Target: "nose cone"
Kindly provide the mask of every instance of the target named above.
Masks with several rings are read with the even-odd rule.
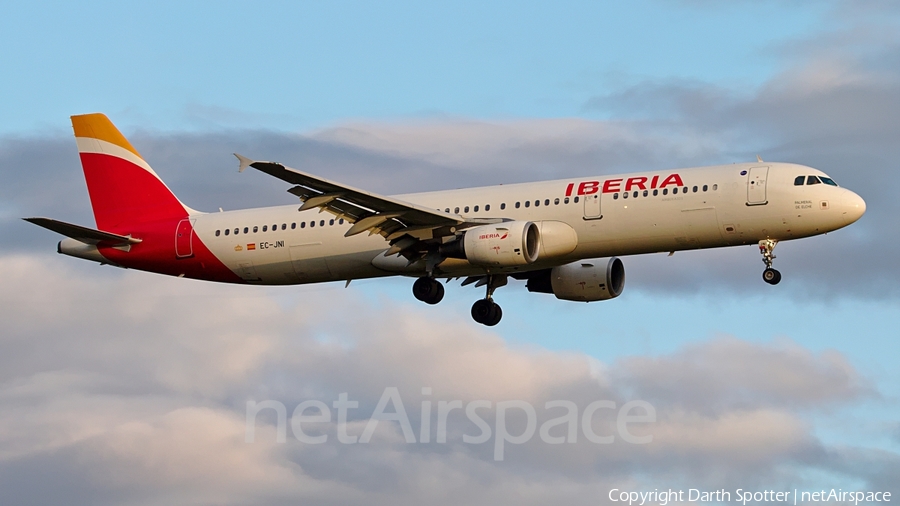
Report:
[[[866,211],[866,202],[858,195],[850,190],[846,190],[840,200],[842,216],[848,225],[858,220]]]

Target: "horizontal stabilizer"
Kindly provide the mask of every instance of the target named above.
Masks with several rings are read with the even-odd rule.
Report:
[[[101,242],[107,243],[111,246],[122,246],[140,243],[141,239],[134,238],[88,228],[52,219],[39,217],[34,217],[30,218],[23,218],[24,220],[42,227],[87,244],[96,245]]]

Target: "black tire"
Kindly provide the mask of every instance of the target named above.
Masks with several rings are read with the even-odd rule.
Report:
[[[777,285],[781,280],[781,273],[777,270],[771,268],[767,268],[763,273],[762,277],[765,282],[771,285]]]
[[[494,303],[487,299],[480,299],[473,304],[471,311],[472,318],[478,323],[487,325],[490,317],[492,316]]]
[[[430,300],[426,301],[427,303],[432,305],[437,304],[444,298],[445,290],[443,284],[435,280],[434,281],[434,286],[436,290],[433,296]]]
[[[481,299],[474,303],[471,310],[472,318],[478,323],[488,326],[494,326],[498,324],[502,317],[502,311],[499,305],[488,299]]]
[[[498,324],[502,318],[502,311],[501,307],[497,304],[492,302],[491,312],[488,320],[483,323],[487,326],[494,326]]]
[[[441,301],[444,295],[444,288],[442,284],[433,278],[427,277],[421,277],[416,280],[413,286],[413,296],[417,299],[428,304],[436,304]]]

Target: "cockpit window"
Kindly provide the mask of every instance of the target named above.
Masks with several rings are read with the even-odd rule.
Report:
[[[807,175],[807,180],[806,184],[809,185],[820,184],[821,182],[818,178],[818,177],[813,175],[809,175],[808,177]]]
[[[821,181],[826,184],[829,185],[834,186],[838,186],[831,178],[820,176]]]
[[[801,186],[805,184],[806,176],[797,176],[794,181],[794,185],[797,186]]]

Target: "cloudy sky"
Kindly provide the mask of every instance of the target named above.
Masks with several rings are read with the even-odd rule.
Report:
[[[900,373],[897,368],[900,315],[900,200],[894,197],[900,146],[900,8],[890,1],[723,2],[687,1],[420,4],[156,2],[138,7],[112,2],[16,4],[0,20],[0,319],[0,491],[14,504],[485,504],[608,503],[609,490],[701,489],[900,491]],[[824,236],[779,244],[776,263],[785,278],[776,288],[762,283],[760,256],[754,247],[625,258],[626,292],[613,301],[581,305],[527,292],[519,281],[497,291],[505,320],[490,330],[470,321],[469,307],[482,291],[451,284],[441,305],[427,307],[412,298],[407,278],[280,288],[222,286],[100,266],[55,254],[57,237],[18,218],[43,215],[90,226],[94,224],[67,116],[98,111],[108,114],[183,201],[202,211],[294,203],[284,184],[259,173],[238,174],[232,151],[272,160],[377,192],[392,193],[755,160],[789,161],[814,166],[867,199],[868,212],[856,225]],[[590,442],[580,431],[575,442],[507,444],[503,460],[495,460],[495,439],[476,445],[463,440],[479,431],[460,408],[447,416],[447,442],[435,441],[438,402],[519,401],[536,406],[538,424],[560,415],[544,403],[568,400],[583,409],[594,401],[647,401],[657,417],[634,432],[654,437],[648,444]],[[307,423],[310,432],[329,436],[323,445],[279,440],[275,410],[259,414],[254,443],[246,442],[247,403],[273,400],[291,412],[302,401],[319,400],[330,406],[342,392],[358,403],[345,426]],[[401,422],[380,421],[368,443],[340,444],[338,430],[361,436],[386,388],[396,387],[417,437],[424,405],[432,404],[430,442],[406,443]],[[617,434],[615,411],[599,410],[593,426],[597,434]],[[507,422],[513,435],[527,429],[524,411],[509,410]],[[498,410],[484,409],[481,416],[494,428]]]

